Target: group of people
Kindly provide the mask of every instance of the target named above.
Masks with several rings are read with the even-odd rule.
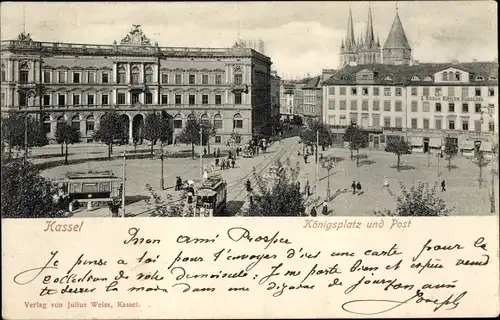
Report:
[[[352,191],[353,189],[353,194],[356,194],[356,191],[360,192],[357,194],[361,194],[361,191],[362,187],[360,182],[357,182],[357,184],[354,180],[351,185]]]
[[[327,215],[329,214],[328,203],[326,200],[323,203],[322,209],[322,213],[323,215]],[[317,215],[317,211],[315,206],[313,206],[310,213],[311,216],[316,217]]]

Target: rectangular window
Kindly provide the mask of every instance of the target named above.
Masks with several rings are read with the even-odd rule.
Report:
[[[235,93],[234,96],[234,103],[237,104],[241,104],[242,102],[242,97],[241,93]]]
[[[58,83],[65,83],[66,81],[66,72],[64,71],[59,71],[58,74]]]
[[[411,128],[413,129],[417,129],[418,125],[418,119],[413,118],[412,120],[411,118]]]
[[[51,83],[51,73],[53,72],[46,70],[43,73],[43,82],[46,83]]]
[[[176,119],[173,121],[174,127],[174,129],[181,129],[182,127],[182,119]]]
[[[372,115],[372,126],[375,127],[379,127],[380,125],[380,117],[377,115]]]
[[[175,84],[182,84],[182,75],[180,74],[176,74],[175,77]]]
[[[362,110],[364,111],[368,111],[368,100],[363,100],[362,103]]]
[[[132,93],[131,100],[132,104],[134,105],[140,102],[140,94],[138,93]]]
[[[22,69],[19,73],[19,82],[22,83],[27,83],[29,78],[29,71],[23,70]]]
[[[346,101],[342,100],[340,101],[339,102],[339,109],[342,110],[346,110]]]
[[[117,79],[119,84],[122,84],[127,82],[126,77],[126,73],[124,72],[119,72],[118,75],[118,79]]]
[[[346,125],[346,116],[341,115],[340,118],[340,125]]]
[[[396,87],[395,90],[395,95],[397,96],[401,96],[402,94],[402,88],[398,87]]]
[[[139,76],[140,78],[140,74],[137,72],[133,72],[131,75],[131,83],[134,84],[138,84],[140,81]]]
[[[448,87],[448,96],[455,96],[454,87]]]
[[[402,112],[402,101],[398,100],[399,101],[395,101],[395,111],[398,112]]]
[[[488,91],[488,96],[491,96],[489,97],[495,96],[495,89],[493,88],[489,88]]]
[[[481,128],[482,124],[481,125],[481,120],[475,120],[474,123],[474,131],[479,132],[481,132]]]
[[[340,87],[339,90],[339,94],[342,95],[346,95],[346,88],[344,87]]]
[[[467,103],[462,103],[462,112],[464,113],[468,113],[469,111],[469,104]]]
[[[202,77],[202,84],[208,84],[209,82],[209,76],[207,74],[203,74]]]
[[[76,106],[80,105],[80,95],[78,94],[73,94],[73,105]]]
[[[151,93],[146,93],[145,96],[145,104],[152,104],[153,102],[153,94]]]
[[[335,116],[329,116],[328,119],[328,124],[333,125],[335,125]]]
[[[80,72],[73,72],[73,83],[80,83],[80,79],[81,75]]]
[[[91,83],[95,83],[95,76],[96,76],[95,72],[88,72],[87,75],[87,82],[93,84]]]
[[[87,94],[87,104],[90,105],[94,105],[95,103],[95,96],[92,94]]]
[[[441,102],[436,102],[436,112],[441,112]]]
[[[418,112],[418,101],[411,101],[411,112]]]
[[[362,90],[362,95],[363,95],[365,96],[369,94],[369,90],[368,87],[363,87]]]
[[[461,93],[462,97],[468,97],[469,95],[469,88],[467,87],[462,87],[461,89]]]
[[[375,96],[379,96],[379,87],[374,87],[373,90],[373,95]]]
[[[202,104],[208,104],[209,102],[209,96],[205,94],[203,95],[202,96]]]
[[[386,111],[390,112],[391,110],[391,101],[384,101],[384,111]]]
[[[153,74],[148,72],[148,73],[145,74],[145,83],[148,84],[152,84],[153,82]]]
[[[384,127],[389,128],[391,127],[391,118],[389,117],[384,117]]]
[[[416,87],[412,87],[411,90],[411,96],[417,96],[418,94],[418,88]]]
[[[167,94],[163,94],[162,96],[161,94],[161,104],[168,104],[168,96]]]
[[[162,84],[168,84],[169,80],[169,77],[167,73],[162,73],[161,78]]]
[[[395,127],[398,128],[402,128],[402,118],[400,117],[396,117],[395,120]]]
[[[117,103],[122,105],[126,103],[126,98],[125,93],[118,93],[117,96]]]
[[[60,106],[61,107],[66,105],[66,96],[63,94],[59,94],[58,97],[58,106]]]
[[[330,86],[329,88],[328,86],[328,94],[331,95],[335,95],[335,88],[334,86]]]
[[[221,142],[221,136],[215,136],[215,142],[216,144],[220,144]]]
[[[423,90],[423,96],[429,96],[429,88],[428,87],[424,87]]]
[[[101,101],[102,105],[108,105],[109,103],[109,98],[108,94],[102,94],[101,97]]]
[[[109,83],[109,74],[107,73],[102,73],[101,77],[102,81],[102,83]]]
[[[352,87],[351,90],[351,95],[357,95],[357,88],[356,87]]]
[[[391,96],[391,88],[389,87],[384,87],[384,96]]]
[[[175,95],[175,104],[178,105],[182,104],[182,95]]]
[[[475,105],[475,112],[477,113],[481,113],[481,104],[477,103]]]
[[[435,129],[437,130],[441,130],[442,128],[442,120],[440,119],[435,119]]]
[[[476,97],[481,96],[481,88],[475,88],[475,95]]]
[[[455,130],[455,121],[453,120],[449,120],[448,125],[448,129],[451,130]]]
[[[430,112],[430,103],[428,101],[424,101],[423,104],[423,109],[422,107],[423,112]]]
[[[195,95],[190,94],[189,97],[189,105],[195,105],[196,103],[196,99]]]
[[[454,103],[449,103],[449,107],[448,111],[451,112],[455,112],[455,107]]]
[[[191,74],[189,76],[189,84],[195,84],[195,79],[196,81],[195,77],[196,79],[195,75]]]
[[[460,81],[461,79],[461,73],[457,72],[455,74],[455,81]]]
[[[429,120],[428,118],[424,118],[423,121],[423,129],[424,129],[428,130],[429,128]]]
[[[468,120],[466,120],[462,119],[462,130],[464,131],[468,131],[469,129],[469,124]]]
[[[222,103],[222,95],[218,94],[216,94],[215,97],[215,104],[217,105],[221,105]]]
[[[350,106],[350,110],[355,110],[353,111],[357,110],[357,102],[356,100],[352,100]]]
[[[235,119],[234,121],[233,119],[233,127],[236,128],[243,128],[243,120],[239,119]]]
[[[490,121],[489,124],[489,132],[494,132],[494,122]]]
[[[46,95],[43,96],[43,105],[45,106],[49,106],[51,102],[51,96],[46,94]]]
[[[378,100],[374,100],[373,103],[373,111],[379,111],[380,109],[379,102]]]
[[[436,87],[435,90],[435,96],[441,96],[442,94],[442,88],[440,87]]]
[[[335,100],[329,100],[328,103],[328,109],[331,110],[335,110]]]
[[[216,74],[215,77],[215,83],[218,84],[222,84],[222,75],[220,74]]]

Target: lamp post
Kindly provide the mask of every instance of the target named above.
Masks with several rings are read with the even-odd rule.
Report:
[[[203,178],[203,143],[202,145],[203,131],[202,126],[200,126],[200,160],[200,176],[202,180]]]
[[[24,129],[24,162],[26,163],[28,155],[28,106],[26,106],[25,109]]]
[[[126,150],[124,150],[123,153],[123,163],[122,182],[122,216],[124,219],[125,215],[125,193],[126,175]]]
[[[164,190],[164,159],[163,146],[163,142],[160,141],[160,145],[161,149],[160,148],[161,154],[160,153],[161,166],[161,190]]]
[[[330,183],[330,173],[332,169],[334,166],[334,159],[330,157],[326,157],[328,158],[322,158],[321,163],[322,167],[326,169],[328,174],[327,179],[326,202],[327,201],[329,201],[331,196]]]

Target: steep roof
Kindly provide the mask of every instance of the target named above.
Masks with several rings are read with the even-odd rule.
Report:
[[[315,89],[319,87],[320,80],[320,76],[316,76],[309,80],[302,88],[305,89]]]
[[[396,15],[391,28],[387,39],[384,45],[384,49],[393,49],[397,48],[408,49],[412,50],[409,44],[402,24],[397,11],[396,10]]]
[[[435,73],[449,68],[453,68],[465,71],[469,73],[471,82],[474,83],[477,76],[480,76],[484,78],[480,85],[497,84],[498,80],[489,80],[490,76],[498,77],[498,68],[499,66],[497,62],[476,62],[450,63],[422,63],[415,65],[388,65],[384,64],[347,66],[340,70],[322,83],[326,85],[333,84],[354,84],[356,81],[356,74],[360,71],[366,69],[374,72],[374,83],[401,84],[413,83],[418,84],[424,83],[428,84],[429,82],[424,81],[424,77],[430,77],[432,80]],[[415,76],[419,78],[418,82],[410,80]],[[388,76],[391,80],[385,80]]]

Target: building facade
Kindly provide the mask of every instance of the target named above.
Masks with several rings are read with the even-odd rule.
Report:
[[[295,83],[284,80],[282,80],[280,84],[280,90],[279,88],[280,96],[280,116],[292,116],[295,112]]]
[[[448,138],[464,152],[477,151],[479,147],[491,152],[491,143],[497,143],[498,129],[498,62],[476,62],[464,63],[453,62],[449,63],[432,63],[408,65],[367,65],[347,66],[325,81],[323,88],[323,120],[341,132],[350,124],[354,123],[361,127],[369,136],[369,144],[371,148],[384,149],[388,137],[403,138],[410,142],[415,151],[427,152],[432,149],[440,148]]]
[[[321,76],[314,77],[307,83],[302,87],[303,97],[303,106],[302,111],[300,115],[307,119],[309,118],[320,119],[322,118],[322,98],[323,94],[322,91]]]
[[[276,71],[271,71],[270,87],[271,101],[271,117],[274,119],[278,119],[280,112],[280,89],[281,79],[278,75]]]
[[[92,135],[106,111],[117,111],[126,122],[130,141],[141,136],[145,118],[149,112],[159,112],[168,119],[173,131],[172,142],[188,121],[197,119],[212,123],[216,130],[215,143],[225,143],[233,131],[237,132],[245,139],[249,139],[260,127],[265,126],[271,114],[270,75],[271,59],[249,48],[197,48],[163,47],[151,43],[139,26],[135,25],[119,44],[115,41],[112,45],[54,43],[33,41],[29,35],[21,34],[18,40],[1,41],[1,102],[2,114],[12,112],[26,112],[39,118],[49,137],[53,137],[57,123],[65,121],[80,129],[84,141],[92,141]]]

